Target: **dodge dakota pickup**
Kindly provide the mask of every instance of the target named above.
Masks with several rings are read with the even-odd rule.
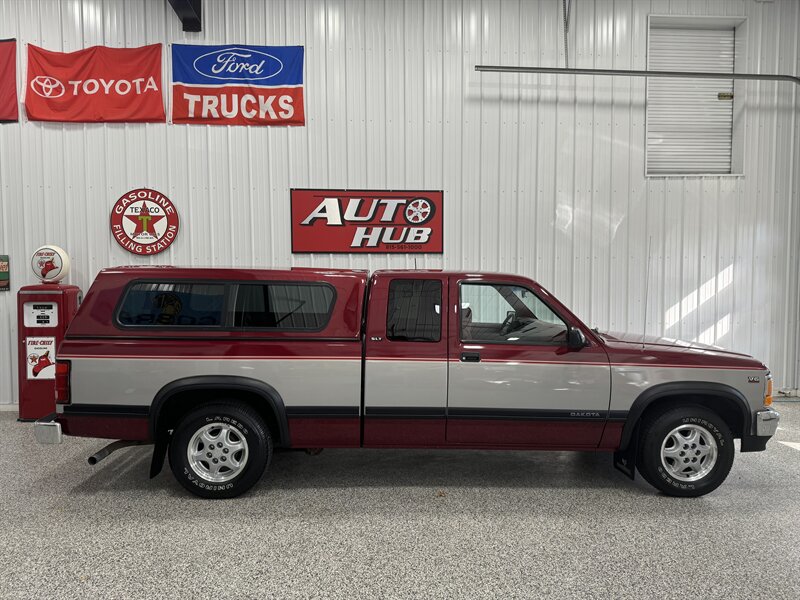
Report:
[[[153,443],[150,476],[158,475],[167,456],[175,478],[189,491],[206,498],[229,498],[244,493],[261,479],[275,448],[407,448],[606,451],[613,454],[616,466],[633,479],[636,471],[661,492],[676,496],[700,496],[717,488],[731,471],[737,438],[742,452],[762,451],[778,426],[779,414],[772,409],[772,382],[768,369],[754,358],[712,346],[593,331],[544,288],[526,277],[503,274],[406,270],[365,271],[294,268],[281,270],[121,267],[100,271],[56,353],[56,413],[35,423],[35,435],[41,443],[60,443],[63,435],[118,439],[89,459],[92,464],[120,446]]]

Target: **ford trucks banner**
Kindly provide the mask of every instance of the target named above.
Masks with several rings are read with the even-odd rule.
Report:
[[[174,44],[172,48],[173,82],[172,122],[177,123],[190,123],[224,125],[304,125],[303,78],[303,64],[304,48],[300,46],[283,47],[231,45],[215,46],[186,45]]]
[[[18,113],[16,83],[16,40],[0,40],[0,122],[18,121]]]
[[[292,253],[443,253],[443,191],[357,191],[292,189],[291,193]]]
[[[32,45],[28,45],[28,68],[25,107],[29,120],[46,121],[97,122],[151,122],[166,121],[161,88],[161,43],[137,48],[115,48],[96,46],[70,53],[52,52]]]

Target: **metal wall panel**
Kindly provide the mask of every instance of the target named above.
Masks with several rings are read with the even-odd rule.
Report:
[[[25,71],[25,42],[67,52],[96,44],[131,46],[157,42],[305,44],[307,125],[301,128],[236,128],[155,124],[68,124],[24,122],[0,125],[0,250],[11,255],[13,289],[31,281],[26,260],[44,242],[62,244],[74,258],[71,281],[87,289],[99,268],[121,264],[139,264],[450,268],[510,271],[532,276],[559,296],[591,325],[707,341],[759,356],[773,368],[779,387],[798,387],[798,316],[800,236],[798,96],[791,84],[746,83],[744,176],[645,178],[645,84],[642,79],[475,73],[475,63],[564,66],[559,0],[277,0],[205,1],[203,33],[184,33],[166,0],[0,0],[0,37],[18,37],[20,92]],[[445,191],[445,252],[443,256],[290,255],[289,187],[428,188]],[[747,18],[746,71],[800,73],[800,3],[795,1],[709,0],[675,1],[573,0],[570,34],[570,66],[644,69],[647,57],[647,15],[726,15]],[[147,259],[127,254],[110,236],[109,208],[124,191],[146,185],[167,193],[179,209],[183,231],[166,253]],[[16,402],[16,294],[0,294],[0,403]],[[165,82],[170,78],[169,52],[164,50]]]

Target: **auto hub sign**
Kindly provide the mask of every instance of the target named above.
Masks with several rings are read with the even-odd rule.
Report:
[[[172,44],[173,81],[172,122],[177,123],[189,123],[227,125],[304,125],[303,72],[304,47],[300,46],[285,47],[233,45],[210,46]]]
[[[291,193],[292,253],[443,253],[443,193],[439,191],[356,191],[292,189]]]
[[[28,68],[25,107],[29,120],[38,121],[107,122],[164,122],[165,116],[161,87],[161,43],[137,48],[114,48],[98,46],[69,53],[53,52],[28,44]]]

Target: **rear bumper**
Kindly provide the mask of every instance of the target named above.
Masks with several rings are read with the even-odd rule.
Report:
[[[741,452],[749,452],[762,451],[766,449],[766,444],[776,432],[780,418],[780,414],[772,408],[757,411],[754,416],[754,423],[755,435],[743,436],[741,442]]]
[[[61,424],[56,421],[57,413],[53,413],[34,422],[34,436],[38,443],[43,444],[60,444],[62,440],[62,431]]]

